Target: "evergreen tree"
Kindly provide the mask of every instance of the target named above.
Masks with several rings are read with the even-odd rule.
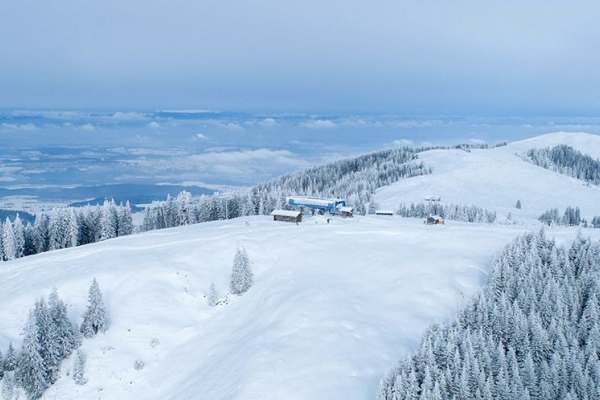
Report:
[[[246,251],[243,247],[238,249],[234,258],[233,266],[230,283],[230,293],[239,295],[244,293],[253,285],[253,277],[248,256]]]
[[[76,358],[74,363],[73,372],[73,379],[77,385],[83,385],[87,383],[87,379],[84,377],[86,361],[86,356],[81,350],[77,350]]]
[[[5,356],[3,364],[5,372],[6,371],[14,371],[17,367],[17,356],[14,348],[12,342],[10,342],[9,345],[6,356]]]
[[[3,225],[3,229],[2,233],[3,239],[3,246],[4,258],[7,260],[12,260],[18,258],[17,240],[14,232],[12,223],[7,216],[5,223]]]
[[[24,256],[25,252],[25,235],[23,223],[18,214],[17,214],[13,222],[13,228],[15,239],[16,254],[16,258],[20,258]]]
[[[21,353],[18,361],[18,365],[16,373],[17,380],[19,384],[25,391],[30,399],[37,399],[41,397],[49,385],[47,374],[44,366],[44,362],[41,345],[38,340],[39,334],[35,316],[33,311],[31,311],[27,322],[23,332],[23,341]]]
[[[3,378],[4,374],[4,363],[3,361],[4,359],[2,355],[2,353],[0,350],[0,381]]]
[[[88,306],[86,310],[81,328],[81,331],[84,337],[90,338],[99,332],[105,333],[109,326],[109,321],[100,289],[95,277],[89,290],[88,299]]]
[[[43,297],[35,304],[34,312],[35,320],[38,328],[37,331],[38,336],[37,340],[40,347],[40,354],[43,360],[43,365],[46,376],[46,379],[49,384],[53,384],[58,378],[59,369],[61,360],[57,331],[52,319],[47,305]]]
[[[519,209],[521,209],[522,208],[521,203],[520,199],[519,201],[518,199],[516,203],[516,208]]]
[[[14,375],[11,371],[10,373],[7,373],[2,381],[2,398],[5,400],[13,400],[13,399],[15,395],[15,387],[16,385]]]
[[[215,287],[213,283],[212,282],[209,290],[208,301],[208,305],[211,307],[217,306],[216,305],[218,301],[218,295]]]
[[[69,319],[67,314],[67,310],[66,306],[62,300],[58,295],[57,289],[53,287],[53,290],[49,297],[49,311],[56,335],[56,339],[55,344],[59,357],[61,360],[69,357],[73,350],[78,346],[76,336],[76,332],[73,325]]]

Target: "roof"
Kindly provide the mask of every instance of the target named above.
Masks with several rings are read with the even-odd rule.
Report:
[[[340,207],[339,210],[341,212],[353,212],[354,210],[354,208],[353,207],[349,207],[345,206],[347,207]]]
[[[299,196],[291,196],[286,199],[288,203],[292,202],[298,205],[316,206],[320,206],[324,207],[333,206],[338,203],[345,201],[341,199],[329,199],[309,197]]]
[[[377,210],[376,209],[375,214],[394,214],[394,212],[390,210]]]
[[[298,217],[301,213],[298,211],[278,210],[273,210],[270,215],[275,216],[275,215],[279,216],[292,217]]]
[[[444,219],[440,216],[438,215],[434,215],[429,217],[430,218],[432,218],[436,220],[442,220]]]

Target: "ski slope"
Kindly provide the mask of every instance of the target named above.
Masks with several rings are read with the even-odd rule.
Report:
[[[479,150],[475,149],[468,152],[461,150],[437,150],[427,151],[419,154],[419,159],[434,170],[432,174],[399,181],[391,185],[378,190],[376,200],[381,208],[396,210],[400,203],[423,203],[426,196],[440,196],[444,203],[475,205],[497,213],[499,221],[505,219],[510,213],[513,220],[520,223],[534,223],[541,214],[551,208],[558,208],[561,215],[568,206],[580,207],[582,216],[590,221],[595,216],[600,214],[600,187],[596,186],[589,187],[582,181],[534,165],[524,160],[524,155],[529,149],[551,147],[560,144],[567,144],[582,152],[596,158],[600,156],[600,136],[580,133],[556,133],[541,136],[496,148]],[[521,201],[522,207],[519,211],[515,207],[517,200]]]
[[[84,341],[82,349],[87,356],[86,385],[76,386],[70,376],[74,359],[64,361],[59,381],[45,393],[43,399],[316,399],[373,399],[381,377],[400,357],[416,350],[423,331],[432,322],[449,318],[484,284],[493,257],[519,233],[540,229],[534,218],[549,207],[581,206],[582,212],[600,216],[598,192],[575,180],[526,163],[517,156],[520,144],[482,151],[439,150],[422,153],[421,158],[435,169],[432,175],[407,179],[378,192],[378,202],[391,209],[394,201],[411,202],[428,195],[440,195],[443,201],[476,205],[500,212],[512,212],[521,222],[513,225],[448,222],[443,226],[426,226],[422,220],[383,216],[342,218],[309,217],[299,224],[275,222],[267,216],[234,219],[150,232],[0,263],[0,350],[5,352],[10,341],[20,348],[20,334],[29,310],[39,296],[48,296],[53,286],[68,305],[71,319],[80,323],[87,303],[87,292],[94,276],[99,282],[112,323],[108,332]],[[246,247],[254,273],[254,285],[244,296],[227,296],[229,277],[237,247]],[[575,228],[546,228],[547,237],[554,237],[559,244],[568,244],[580,230]],[[210,308],[206,296],[213,282],[224,303]],[[582,234],[600,239],[600,229],[584,229]],[[518,198],[524,203],[521,212],[513,207]],[[146,365],[139,371],[133,367],[138,359]]]

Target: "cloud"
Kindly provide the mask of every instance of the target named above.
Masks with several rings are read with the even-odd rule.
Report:
[[[335,123],[330,120],[326,120],[318,119],[316,120],[311,120],[306,122],[302,124],[302,126],[311,129],[330,129],[338,127]]]
[[[95,130],[95,128],[91,123],[87,123],[81,126],[80,125],[80,129],[85,130],[83,131],[88,131],[90,132]]]
[[[18,124],[2,123],[0,126],[0,130],[7,131],[18,131],[27,132],[34,131],[38,130],[37,126],[32,123],[22,124]]]
[[[152,129],[160,129],[161,127],[162,126],[158,123],[154,121],[153,121],[151,122],[150,122],[147,126]]]
[[[146,117],[144,114],[136,112],[126,112],[116,111],[111,117],[112,120],[119,121],[138,121],[146,119]]]
[[[395,147],[414,146],[414,141],[407,139],[400,139],[393,141],[392,144]]]
[[[198,133],[194,135],[194,139],[199,140],[208,140],[208,137],[201,133]]]

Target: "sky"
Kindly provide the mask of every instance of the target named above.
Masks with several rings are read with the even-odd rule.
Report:
[[[6,0],[0,3],[0,38],[0,109],[91,109],[130,110],[197,109],[271,113],[294,112],[352,114],[356,113],[491,116],[596,116],[600,110],[600,52],[596,51],[600,38],[600,3],[593,1],[411,1],[305,0],[301,1],[271,0],[239,1],[173,0],[169,1],[65,0],[58,1]]]

